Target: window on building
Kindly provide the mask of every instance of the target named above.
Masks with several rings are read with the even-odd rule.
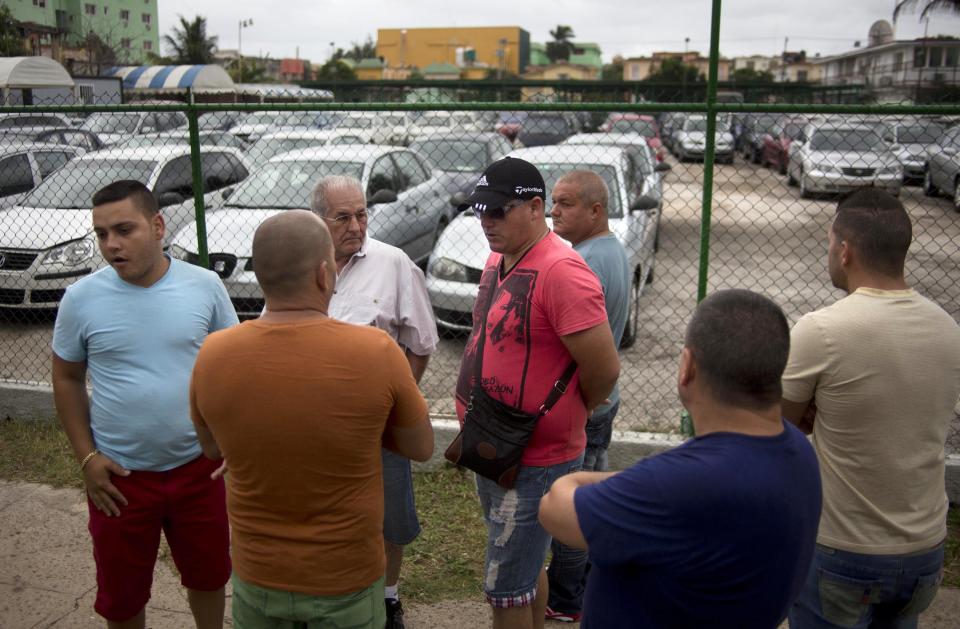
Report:
[[[755,63],[753,60],[749,60],[748,62],[747,60],[746,66],[748,70],[754,70],[755,68]]]
[[[808,71],[806,70],[798,70],[797,73],[797,79],[795,79],[799,82],[806,82],[808,79]]]
[[[130,15],[128,10],[121,10],[120,13],[120,19],[123,21],[129,21],[129,17]]]
[[[84,5],[84,10],[85,14],[90,15],[96,15],[96,5],[88,3]]]
[[[143,13],[145,14],[142,14],[142,22],[145,24],[149,25],[151,22],[151,14],[147,13]]]
[[[152,50],[152,42],[150,41],[144,41],[143,44],[143,49],[146,50]]]
[[[120,43],[122,48],[127,49],[131,48],[131,40],[128,38],[121,38]]]
[[[928,49],[929,67],[940,67],[942,64],[942,57],[943,49],[940,47],[932,47]]]
[[[949,67],[957,67],[960,63],[957,62],[960,61],[960,48],[956,47],[945,48],[945,55],[944,66]]]
[[[921,68],[926,67],[926,49],[923,47],[914,47],[914,68]]]
[[[108,12],[109,8],[108,6],[104,6],[103,9],[103,13],[106,15]]]
[[[900,72],[903,67],[903,58],[904,56],[902,52],[899,52],[894,55],[893,65],[892,68],[893,72]]]

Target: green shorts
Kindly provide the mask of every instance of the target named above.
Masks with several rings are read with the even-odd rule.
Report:
[[[380,578],[370,586],[354,593],[336,596],[316,596],[261,587],[244,582],[234,573],[232,578],[233,588],[232,612],[234,627],[249,629],[381,629],[385,626],[386,618],[384,599],[384,577]]]

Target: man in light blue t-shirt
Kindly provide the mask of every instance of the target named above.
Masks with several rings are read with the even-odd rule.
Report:
[[[572,171],[559,179],[552,192],[552,208],[553,230],[571,243],[598,277],[603,288],[607,315],[616,346],[620,345],[628,315],[630,280],[630,265],[625,249],[609,228],[607,208],[609,193],[604,180],[593,171]],[[588,568],[586,553],[554,541],[552,545],[552,559],[548,570],[549,592],[546,617],[556,620],[573,622],[579,619]],[[612,427],[619,405],[619,390],[616,385],[608,397],[609,402],[598,406],[587,420],[587,445],[582,469],[588,471],[605,471],[607,467],[607,453],[612,435]]]
[[[109,265],[69,286],[59,308],[53,339],[53,387],[58,416],[79,463],[87,491],[98,587],[95,609],[112,626],[143,626],[160,536],[163,530],[182,578],[198,628],[222,627],[224,608],[224,585],[230,574],[229,543],[222,478],[211,478],[218,464],[203,457],[189,412],[189,381],[196,355],[208,333],[237,324],[236,313],[217,274],[170,258],[163,253],[164,221],[152,192],[138,181],[118,181],[98,191],[93,198],[93,224],[101,253]],[[93,393],[88,397],[86,383],[88,371]]]

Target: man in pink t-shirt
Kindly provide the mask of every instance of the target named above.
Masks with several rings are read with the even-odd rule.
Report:
[[[536,520],[540,499],[555,479],[580,467],[586,442],[585,425],[587,416],[611,391],[619,373],[619,360],[605,309],[601,284],[582,258],[548,228],[545,218],[545,182],[536,167],[520,159],[505,158],[487,167],[467,202],[478,216],[492,252],[484,269],[473,315],[474,327],[464,352],[456,393],[457,411],[462,423],[466,403],[478,374],[485,392],[505,404],[535,415],[572,360],[579,366],[562,395],[547,415],[541,417],[523,455],[522,466],[513,489],[505,490],[489,479],[477,475],[478,491],[488,527],[484,588],[493,610],[493,628],[524,629],[543,626],[548,584],[543,566],[551,538]],[[478,349],[482,349],[482,365],[477,364]]]

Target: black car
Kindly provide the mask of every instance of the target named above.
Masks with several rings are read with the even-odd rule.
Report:
[[[564,112],[531,112],[523,122],[516,139],[523,147],[531,147],[558,144],[577,131],[576,123]]]

